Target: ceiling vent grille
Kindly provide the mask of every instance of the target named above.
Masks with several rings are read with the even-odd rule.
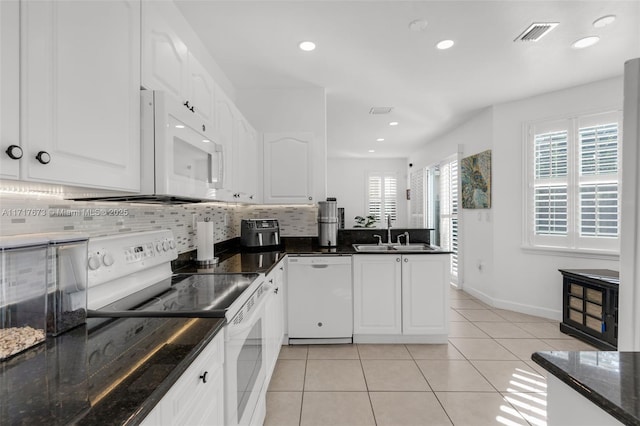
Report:
[[[386,114],[390,113],[393,109],[393,107],[372,107],[369,112],[369,114],[375,115],[382,114]]]
[[[533,23],[517,37],[514,41],[523,41],[527,42],[531,41],[535,42],[538,41],[556,27],[560,23]]]

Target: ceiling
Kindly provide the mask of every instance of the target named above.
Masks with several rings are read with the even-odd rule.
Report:
[[[324,87],[327,95],[327,140],[329,157],[376,158],[405,157],[487,106],[620,75],[625,60],[640,56],[640,1],[568,1],[481,1],[339,1],[325,0],[257,1],[175,0],[179,8],[210,51],[217,63],[237,89]],[[558,26],[537,42],[513,42],[532,22],[559,22]],[[599,44],[583,49],[574,49],[570,45],[579,38],[599,34]],[[598,17],[615,14],[616,21],[601,29],[591,25]],[[317,48],[312,52],[302,52],[297,45],[303,40],[315,41]],[[442,39],[453,39],[456,45],[448,50],[437,50],[434,45]],[[424,18],[428,23],[424,31],[411,31],[409,23]],[[371,107],[394,107],[387,115],[370,115]],[[388,126],[391,121],[400,122],[397,127]]]

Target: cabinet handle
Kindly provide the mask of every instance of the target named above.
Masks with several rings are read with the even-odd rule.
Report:
[[[396,258],[396,262],[400,262],[400,258]]]
[[[308,199],[310,201],[312,201],[313,197],[309,196]]]
[[[208,371],[206,371],[201,375],[199,377],[202,381],[204,383],[208,382],[207,381],[207,377]]]
[[[188,108],[192,113],[195,113],[194,106],[190,106],[192,107]]]
[[[273,279],[271,279],[270,278],[269,283],[273,283]]]
[[[206,132],[206,127],[203,123],[202,128],[203,133],[205,130]]]
[[[404,261],[405,263],[409,261],[408,260],[407,258],[404,258]]]
[[[282,266],[278,268],[282,271],[284,270],[284,267],[283,268]]]
[[[17,145],[11,145],[7,148],[6,152],[8,156],[12,159],[17,160],[23,157],[23,151],[21,147]]]
[[[274,293],[277,294],[278,294],[279,289],[277,286],[274,290]]]
[[[186,106],[187,109],[191,108],[190,107],[188,99],[187,101],[185,101],[183,105]]]
[[[36,156],[35,158],[42,164],[47,164],[51,161],[51,157],[49,153],[45,151],[39,151]]]

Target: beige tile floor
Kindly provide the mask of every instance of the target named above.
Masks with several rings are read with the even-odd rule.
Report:
[[[451,289],[450,339],[448,344],[434,345],[407,344],[403,345],[339,345],[283,346],[267,394],[267,413],[265,425],[272,426],[302,425],[335,426],[380,425],[400,426],[407,425],[495,425],[502,426],[523,425],[546,426],[546,373],[530,359],[531,352],[546,350],[594,350],[594,348],[559,331],[557,322],[515,312],[492,308],[462,291]]]

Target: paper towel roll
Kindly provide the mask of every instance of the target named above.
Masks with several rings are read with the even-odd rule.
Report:
[[[213,222],[197,222],[197,261],[214,261],[214,229]]]

